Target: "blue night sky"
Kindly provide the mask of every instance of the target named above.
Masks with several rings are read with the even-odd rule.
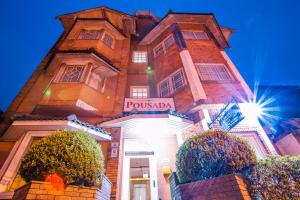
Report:
[[[176,12],[213,12],[220,24],[230,27],[236,30],[229,42],[231,48],[227,52],[242,74],[251,88],[258,83],[266,85],[300,85],[299,71],[300,21],[300,0],[294,0],[211,0],[122,0],[8,0],[0,0],[1,31],[0,35],[1,51],[0,56],[1,60],[0,99],[0,109],[5,110],[37,66],[63,31],[60,21],[55,19],[57,15],[99,6],[107,6],[130,14],[137,10],[150,10],[159,17],[163,17],[170,8]]]

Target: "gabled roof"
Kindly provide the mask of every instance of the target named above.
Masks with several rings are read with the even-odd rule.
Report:
[[[122,39],[126,38],[127,36],[121,31],[123,30],[121,30],[112,23],[110,21],[108,18],[76,18],[75,22],[76,24],[76,21],[89,21],[87,20],[96,21],[104,21],[104,22],[118,33]]]
[[[56,16],[56,18],[60,19],[60,18],[70,15],[75,15],[81,13],[93,11],[104,9],[107,10],[117,13],[131,17],[135,17],[131,15],[117,10],[110,8],[109,8],[105,6],[98,6],[100,7],[91,8],[82,10],[69,13]]]
[[[190,21],[191,23],[190,18],[195,18],[206,17],[207,19],[200,23],[204,23],[210,30],[210,31],[214,32],[213,34],[217,36],[217,40],[219,44],[222,48],[229,48],[229,44],[227,42],[226,38],[225,38],[221,29],[215,17],[212,13],[192,13],[172,12],[168,12],[166,16],[162,18],[160,22],[142,39],[140,43],[141,45],[145,45],[150,43],[154,41],[161,33],[173,24],[176,23],[180,23],[180,20],[182,20],[181,22],[189,23]],[[213,23],[208,23],[208,22],[212,22]]]

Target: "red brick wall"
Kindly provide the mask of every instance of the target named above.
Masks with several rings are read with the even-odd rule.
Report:
[[[193,182],[184,184],[178,184],[178,180],[174,177],[174,173],[170,179],[171,185],[173,198],[176,197],[182,200],[197,200],[201,199],[210,200],[224,200],[228,199],[235,200],[251,200],[250,196],[245,183],[243,179],[239,175],[233,174],[227,175],[206,180],[198,181]]]
[[[118,153],[117,157],[112,157],[111,154],[112,148],[113,148],[111,144],[108,148],[108,151],[106,163],[106,175],[111,182],[112,184],[111,199],[114,200],[117,198],[117,189],[120,189],[120,183],[121,177],[118,177],[119,174],[121,170],[121,166],[119,164],[119,160],[122,159],[121,155],[123,154],[120,152],[121,148],[122,137],[120,128],[111,128],[106,130],[112,134],[112,139],[110,144],[114,143],[118,143],[119,147],[118,148]]]

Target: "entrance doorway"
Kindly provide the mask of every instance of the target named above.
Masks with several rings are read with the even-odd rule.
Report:
[[[155,154],[151,145],[143,140],[139,139],[124,139],[124,148],[122,172],[122,181],[121,200],[158,200],[157,175],[157,166]]]
[[[133,200],[150,200],[150,175],[149,158],[130,158],[130,199]]]

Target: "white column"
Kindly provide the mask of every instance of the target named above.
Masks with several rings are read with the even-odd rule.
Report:
[[[149,160],[150,174],[150,180],[151,196],[151,200],[157,200],[158,198],[158,188],[157,173],[156,160],[155,156],[149,156]],[[155,182],[155,187],[154,185]]]
[[[130,176],[129,177],[130,169],[130,158],[129,156],[125,156],[125,152],[124,150],[123,159],[123,164],[122,181],[122,190],[121,199],[124,200],[129,200],[130,198],[130,180],[129,182]]]
[[[264,130],[258,120],[256,120],[256,124],[258,125],[256,125],[259,137],[264,141],[264,143],[267,147],[269,151],[272,155],[276,155],[278,154],[272,143]]]
[[[231,70],[234,74],[235,77],[237,78],[245,92],[249,98],[252,98],[253,96],[253,94],[251,90],[239,72],[234,64],[228,56],[225,51],[221,51],[220,50],[221,54],[226,61]]]
[[[201,99],[207,99],[205,92],[202,85],[198,74],[195,66],[193,62],[190,54],[188,50],[185,49],[180,52],[180,55],[183,65],[191,91],[195,102]]]

